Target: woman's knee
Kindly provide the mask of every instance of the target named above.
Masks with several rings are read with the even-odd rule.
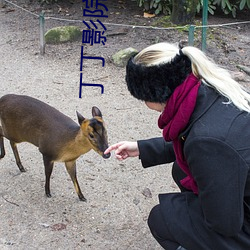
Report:
[[[164,249],[178,249],[176,248],[180,245],[178,244],[177,244],[169,231],[164,221],[164,219],[160,210],[160,206],[159,204],[152,208],[152,209],[149,215],[148,220],[148,225],[153,236]]]
[[[160,214],[160,205],[155,205],[157,206],[153,207],[149,215],[148,220],[148,225],[151,231],[151,232],[156,230],[158,227],[158,221],[160,216],[159,212]]]

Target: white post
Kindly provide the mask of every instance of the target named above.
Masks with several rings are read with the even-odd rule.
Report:
[[[3,8],[5,5],[5,0],[0,0],[0,8]]]
[[[45,54],[45,38],[44,40],[45,29],[44,25],[45,23],[44,12],[42,11],[39,16],[40,32],[40,54],[43,55]]]

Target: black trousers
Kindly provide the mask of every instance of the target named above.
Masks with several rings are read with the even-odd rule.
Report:
[[[181,191],[180,193],[176,193],[162,194],[159,196],[160,200],[160,204],[154,207],[151,211],[148,220],[149,227],[153,235],[158,242],[164,249],[175,250],[180,246],[184,247],[189,250],[250,250],[250,225],[249,221],[246,217],[243,222],[242,228],[236,235],[229,237],[221,234],[212,229],[208,226],[203,213],[199,199],[190,191],[182,187],[180,183],[181,179],[185,178],[185,174],[175,162],[172,169],[173,179],[179,187]],[[247,209],[244,213],[249,213]],[[249,209],[248,206],[244,208]]]
[[[163,248],[169,250],[176,250],[180,245],[175,239],[173,235],[171,235],[170,231],[167,226],[161,213],[160,209],[160,205],[159,204],[154,207],[153,208],[150,213],[148,219],[148,225],[152,234],[154,237]],[[183,187],[180,183],[180,179],[181,180],[186,177],[185,173],[181,170],[176,161],[173,165],[172,170],[172,175],[174,180],[182,192],[189,191]]]

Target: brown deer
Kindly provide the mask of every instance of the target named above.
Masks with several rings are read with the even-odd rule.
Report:
[[[3,137],[9,139],[17,164],[21,172],[26,172],[20,160],[16,144],[23,142],[28,142],[38,147],[43,156],[46,180],[45,183],[45,192],[47,197],[51,197],[50,188],[50,179],[53,168],[54,162],[64,162],[67,170],[72,180],[77,193],[80,200],[86,201],[78,183],[76,173],[76,159],[81,155],[86,153],[92,149],[105,158],[109,158],[111,154],[103,154],[108,147],[107,134],[101,112],[97,107],[92,107],[92,112],[93,118],[89,119],[84,118],[81,114],[77,112],[78,121],[80,126],[71,119],[56,109],[43,102],[28,96],[9,94],[0,98],[0,118],[1,122],[0,131],[0,147],[1,151],[0,158],[5,156],[4,142]]]

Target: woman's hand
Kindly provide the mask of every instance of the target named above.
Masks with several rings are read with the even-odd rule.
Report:
[[[118,160],[123,160],[129,157],[134,157],[139,156],[139,151],[137,142],[133,142],[123,141],[112,145],[108,148],[106,150],[104,153],[105,154],[107,154],[114,150],[115,150],[115,155]]]

